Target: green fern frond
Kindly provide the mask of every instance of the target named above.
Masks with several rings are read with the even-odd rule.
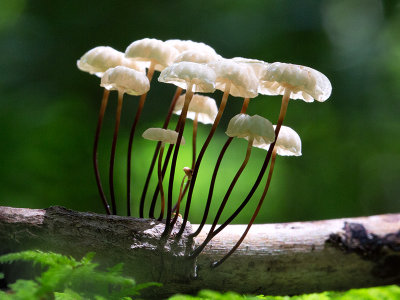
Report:
[[[0,299],[16,299],[20,300],[47,299],[56,299],[63,300],[76,299],[80,300],[93,299],[101,300],[124,299],[133,299],[129,297],[139,295],[140,290],[150,286],[160,285],[156,283],[148,283],[139,285],[131,278],[122,276],[123,264],[118,264],[105,271],[98,270],[98,264],[92,262],[95,253],[91,252],[87,254],[79,261],[75,260],[74,258],[55,253],[47,253],[39,251],[23,251],[23,252],[7,254],[0,257],[0,263],[10,263],[16,261],[30,261],[35,264],[39,263],[43,267],[47,267],[36,280],[19,280],[15,283],[10,285],[10,292],[7,297],[3,296],[5,293],[0,292]],[[25,298],[25,293],[30,296]]]

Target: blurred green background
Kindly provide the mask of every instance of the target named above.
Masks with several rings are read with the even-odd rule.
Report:
[[[270,191],[257,221],[261,223],[334,218],[400,212],[400,5],[398,1],[361,0],[295,1],[230,0],[226,1],[51,1],[1,0],[0,9],[0,205],[37,208],[59,205],[82,211],[103,212],[93,174],[91,154],[98,111],[102,94],[98,78],[79,71],[75,61],[88,50],[99,45],[108,45],[122,51],[134,40],[148,37],[162,39],[189,39],[209,44],[221,55],[228,58],[238,56],[273,62],[278,61],[305,65],[321,71],[330,79],[334,90],[326,103],[307,103],[298,100],[290,102],[285,124],[296,130],[302,138],[303,156],[296,158],[278,157]],[[161,126],[175,88],[153,80],[134,145],[134,215],[139,211],[137,203],[155,144],[139,137],[146,128]],[[230,98],[221,124],[205,157],[196,186],[193,208],[189,221],[199,222],[216,158],[226,138],[224,132],[229,119],[240,111],[241,99]],[[115,180],[119,212],[125,214],[125,167],[128,135],[138,101],[137,97],[126,96],[117,151]],[[235,140],[228,152],[217,181],[213,211],[217,206],[245,155],[246,140]],[[232,211],[250,190],[266,152],[254,147],[250,162],[232,195],[227,213]],[[112,93],[100,141],[99,158],[104,185],[107,192],[107,173],[117,96]],[[261,115],[275,123],[279,112],[280,97],[259,96],[251,101],[248,113]],[[179,168],[190,165],[190,140],[191,120],[185,132],[188,145],[181,148]],[[260,187],[247,210],[237,219],[237,223],[246,223],[262,191]],[[206,138],[210,125],[199,127],[199,145]],[[217,91],[214,95],[218,104],[223,93]],[[178,172],[175,179],[178,185],[183,173]],[[150,190],[155,189],[155,176]]]

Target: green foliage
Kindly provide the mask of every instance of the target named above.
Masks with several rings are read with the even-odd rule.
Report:
[[[7,254],[0,257],[0,263],[11,263],[15,261],[28,261],[34,264],[40,264],[45,270],[34,280],[18,280],[14,283],[9,285],[10,290],[7,292],[0,291],[0,299],[20,300],[49,299],[65,300],[72,299],[76,300],[85,299],[94,299],[98,300],[107,299],[132,299],[131,297],[138,296],[140,290],[150,286],[160,285],[157,283],[149,283],[137,285],[133,279],[122,276],[123,263],[118,264],[106,271],[97,270],[98,264],[91,262],[94,256],[93,252],[86,254],[79,262],[73,258],[54,253],[46,253],[39,251],[24,251],[22,252]]]
[[[240,300],[244,299],[251,300],[256,300],[260,299],[269,300],[339,300],[373,300],[377,299],[384,300],[393,300],[400,299],[400,287],[395,285],[390,286],[359,289],[354,289],[344,292],[326,292],[295,296],[265,296],[261,295],[257,296],[245,296],[230,292],[223,294],[214,291],[206,290],[200,291],[197,296],[177,295],[169,298],[169,300]]]

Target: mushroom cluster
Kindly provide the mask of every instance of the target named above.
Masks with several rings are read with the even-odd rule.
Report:
[[[181,205],[186,200],[182,222],[174,238],[179,239],[184,231],[188,220],[197,177],[205,153],[218,127],[228,101],[229,95],[243,99],[242,109],[230,121],[226,130],[227,139],[218,156],[212,174],[208,193],[200,226],[190,237],[196,237],[203,228],[210,213],[216,179],[224,156],[234,137],[248,140],[244,159],[224,195],[218,197],[221,201],[206,238],[189,256],[196,257],[215,236],[230,224],[249,202],[262,180],[269,165],[269,170],[263,193],[245,231],[234,247],[220,261],[213,263],[214,267],[219,265],[229,257],[239,246],[252,226],[263,203],[270,185],[277,155],[286,156],[301,156],[301,141],[299,135],[292,129],[283,125],[290,99],[299,99],[308,102],[318,101],[322,102],[328,99],[332,90],[331,84],[325,75],[309,67],[279,62],[269,63],[260,60],[237,57],[228,59],[221,56],[211,47],[203,43],[176,39],[164,41],[147,38],[135,41],[128,46],[124,53],[107,46],[100,46],[88,51],[77,62],[78,69],[101,77],[100,85],[104,90],[95,135],[93,150],[93,162],[96,181],[102,203],[107,214],[117,214],[117,203],[114,190],[114,167],[116,148],[124,94],[140,96],[138,105],[132,121],[127,151],[126,184],[126,207],[128,216],[132,215],[132,170],[134,155],[132,155],[136,129],[148,94],[153,84],[152,79],[155,72],[159,72],[158,82],[176,85],[176,91],[172,99],[162,128],[149,128],[143,134],[143,138],[157,142],[138,204],[138,216],[144,219],[147,196],[155,165],[157,164],[157,183],[152,196],[148,217],[154,218],[155,210],[160,209],[158,220],[165,223],[164,237],[170,235],[176,223]],[[109,96],[111,90],[118,91],[118,98],[108,177],[111,207],[104,191],[99,169],[97,156],[100,134]],[[236,184],[247,164],[253,147],[265,150],[266,154],[257,177],[249,180],[255,180],[252,188],[231,216],[217,227],[218,223]],[[246,112],[251,100],[259,95],[282,95],[281,109],[275,125],[260,115],[249,116]],[[180,147],[185,142],[184,135],[187,119],[192,119],[192,159],[184,169],[177,199],[173,197],[174,180]],[[197,155],[197,131],[198,123],[212,126]],[[213,93],[216,89],[224,92],[218,107],[214,99],[200,93]],[[180,116],[174,129],[168,128],[173,114]],[[165,197],[163,182],[167,176],[168,186]],[[169,176],[165,175],[169,167]]]

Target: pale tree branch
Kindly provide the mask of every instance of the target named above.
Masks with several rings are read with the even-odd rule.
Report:
[[[400,214],[391,214],[357,218],[352,218],[320,221],[254,225],[238,250],[219,267],[212,269],[210,265],[229,251],[240,237],[247,225],[230,225],[212,240],[195,261],[187,258],[187,254],[202,242],[206,236],[209,226],[205,226],[199,236],[193,241],[188,239],[188,235],[197,229],[197,225],[189,225],[178,243],[172,238],[179,230],[181,222],[179,219],[172,233],[172,237],[162,241],[161,236],[164,230],[164,224],[153,220],[78,212],[59,207],[51,207],[46,210],[4,207],[0,207],[0,253],[12,252],[29,249],[39,249],[45,251],[54,251],[79,258],[89,251],[96,251],[96,259],[107,267],[123,261],[125,273],[139,282],[155,281],[163,283],[163,287],[146,290],[143,296],[154,299],[161,299],[175,293],[194,293],[204,288],[222,291],[234,291],[245,294],[262,294],[277,295],[296,294],[400,283]]]

